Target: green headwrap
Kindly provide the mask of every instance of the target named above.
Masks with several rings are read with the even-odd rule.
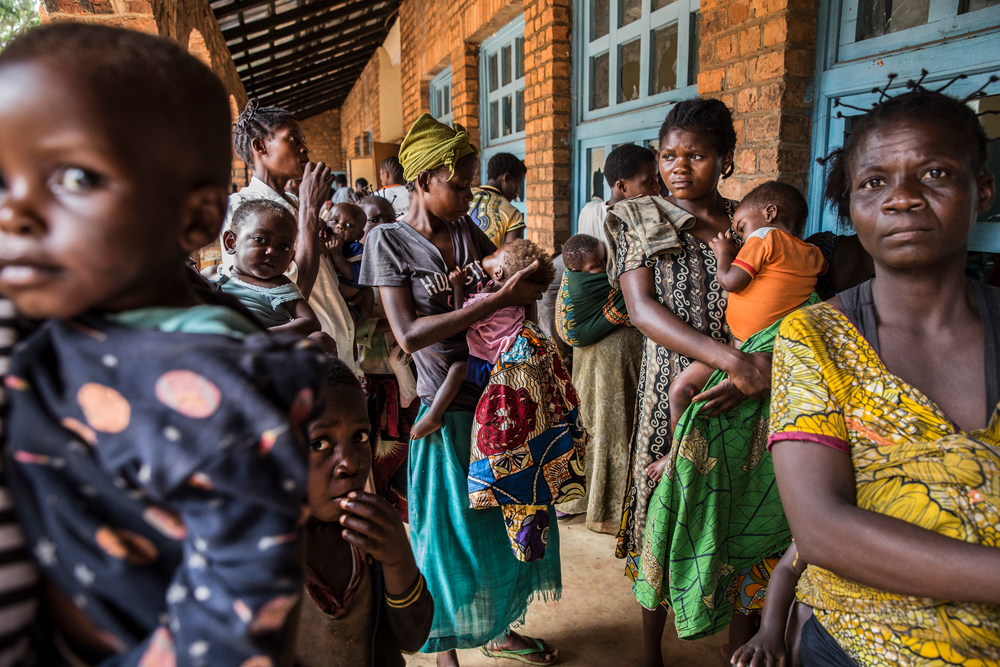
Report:
[[[435,169],[442,166],[448,166],[451,178],[454,174],[456,162],[469,154],[478,155],[478,148],[469,142],[469,135],[463,126],[456,123],[452,129],[436,120],[429,113],[423,113],[411,127],[401,145],[398,157],[404,169],[404,179],[408,182],[414,181],[420,172]]]

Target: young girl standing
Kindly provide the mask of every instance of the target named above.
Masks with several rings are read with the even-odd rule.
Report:
[[[632,322],[646,337],[636,410],[636,420],[630,454],[630,469],[616,556],[627,559],[627,575],[638,578],[648,506],[656,485],[645,472],[648,466],[663,456],[673,455],[668,396],[669,383],[695,358],[728,371],[731,380],[707,395],[707,410],[714,413],[730,409],[748,395],[763,393],[769,386],[769,361],[734,350],[724,319],[725,296],[716,276],[717,263],[708,243],[717,235],[730,230],[736,203],[726,199],[718,191],[719,179],[732,173],[736,138],[729,109],[718,100],[696,99],[678,103],[669,113],[660,131],[659,171],[672,196],[667,200],[642,198],[619,203],[609,216],[610,276],[620,282]],[[658,602],[643,610],[644,643],[641,666],[662,667],[661,638],[667,616],[667,608]]]

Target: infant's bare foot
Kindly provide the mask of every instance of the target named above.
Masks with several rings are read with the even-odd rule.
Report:
[[[418,440],[428,436],[441,428],[444,420],[432,418],[430,415],[426,415],[418,420],[411,429],[410,436],[410,440]]]

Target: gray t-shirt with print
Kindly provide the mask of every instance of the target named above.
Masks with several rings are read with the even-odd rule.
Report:
[[[398,222],[380,225],[371,231],[367,237],[359,282],[363,285],[409,287],[417,316],[435,315],[453,311],[454,305],[447,267],[439,251],[432,243],[406,224]],[[453,362],[468,359],[467,335],[463,332],[416,352],[413,356],[417,369],[417,392],[423,403],[429,406]],[[453,223],[447,223],[455,253],[455,265],[466,267],[465,297],[477,293],[488,281],[480,260],[496,250],[495,246],[471,219],[466,216]],[[465,382],[450,409],[474,411],[481,393],[476,385]]]

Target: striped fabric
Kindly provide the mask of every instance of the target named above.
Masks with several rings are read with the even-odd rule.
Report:
[[[14,515],[11,495],[0,477],[0,667],[21,667],[32,663],[30,635],[38,606],[38,589],[39,575],[26,547],[23,533]],[[12,305],[8,300],[0,299],[0,379],[8,372],[11,350],[16,340],[15,313]],[[0,415],[6,406],[6,390],[0,381]],[[0,437],[2,437],[3,422],[0,416]]]

